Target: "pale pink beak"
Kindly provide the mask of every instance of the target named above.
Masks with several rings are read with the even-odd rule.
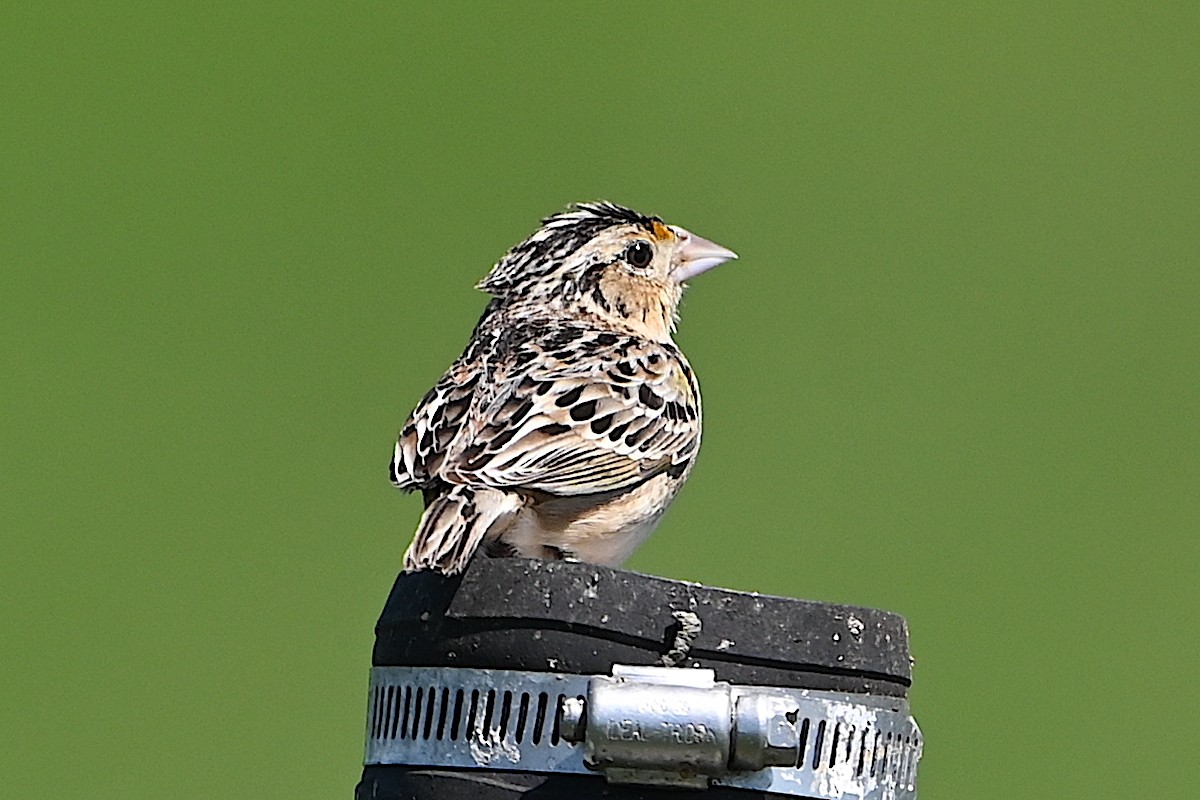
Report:
[[[676,262],[671,272],[672,279],[676,282],[681,283],[721,264],[737,258],[736,253],[711,241],[695,235],[684,229],[671,225],[672,230],[679,238],[681,243],[676,253]]]

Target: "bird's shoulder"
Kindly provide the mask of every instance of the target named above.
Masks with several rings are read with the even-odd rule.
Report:
[[[630,382],[631,372],[652,380],[676,372],[687,383],[694,384],[694,374],[684,354],[672,341],[648,338],[632,330],[612,327],[594,320],[546,315],[502,315],[479,328],[477,334],[486,368],[485,380],[494,379],[498,385],[530,374],[571,376],[613,372],[612,380],[622,384]]]

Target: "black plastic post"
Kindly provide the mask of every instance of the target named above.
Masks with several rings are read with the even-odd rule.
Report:
[[[740,592],[579,563],[477,558],[464,575],[449,579],[431,572],[398,576],[378,623],[372,663],[376,666],[431,666],[488,668],[583,674],[608,674],[615,663],[699,667],[715,670],[717,681],[904,697],[912,681],[907,626],[900,615],[878,610]],[[603,777],[397,766],[365,766],[355,800],[455,800],[636,798],[643,799],[698,797],[693,790],[608,785]],[[771,794],[716,786],[702,794],[712,800],[743,800]]]

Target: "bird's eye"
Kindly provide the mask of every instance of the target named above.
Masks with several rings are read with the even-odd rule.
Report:
[[[629,265],[640,270],[646,267],[651,263],[653,256],[653,251],[651,245],[647,241],[639,239],[628,247],[625,254],[625,259]]]

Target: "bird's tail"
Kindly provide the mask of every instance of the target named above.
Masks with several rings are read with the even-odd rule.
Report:
[[[493,489],[456,486],[446,493],[434,498],[425,509],[416,533],[404,557],[404,572],[432,569],[449,575],[463,572],[476,550],[489,534],[498,535],[515,516],[522,506],[522,499],[514,494]]]

